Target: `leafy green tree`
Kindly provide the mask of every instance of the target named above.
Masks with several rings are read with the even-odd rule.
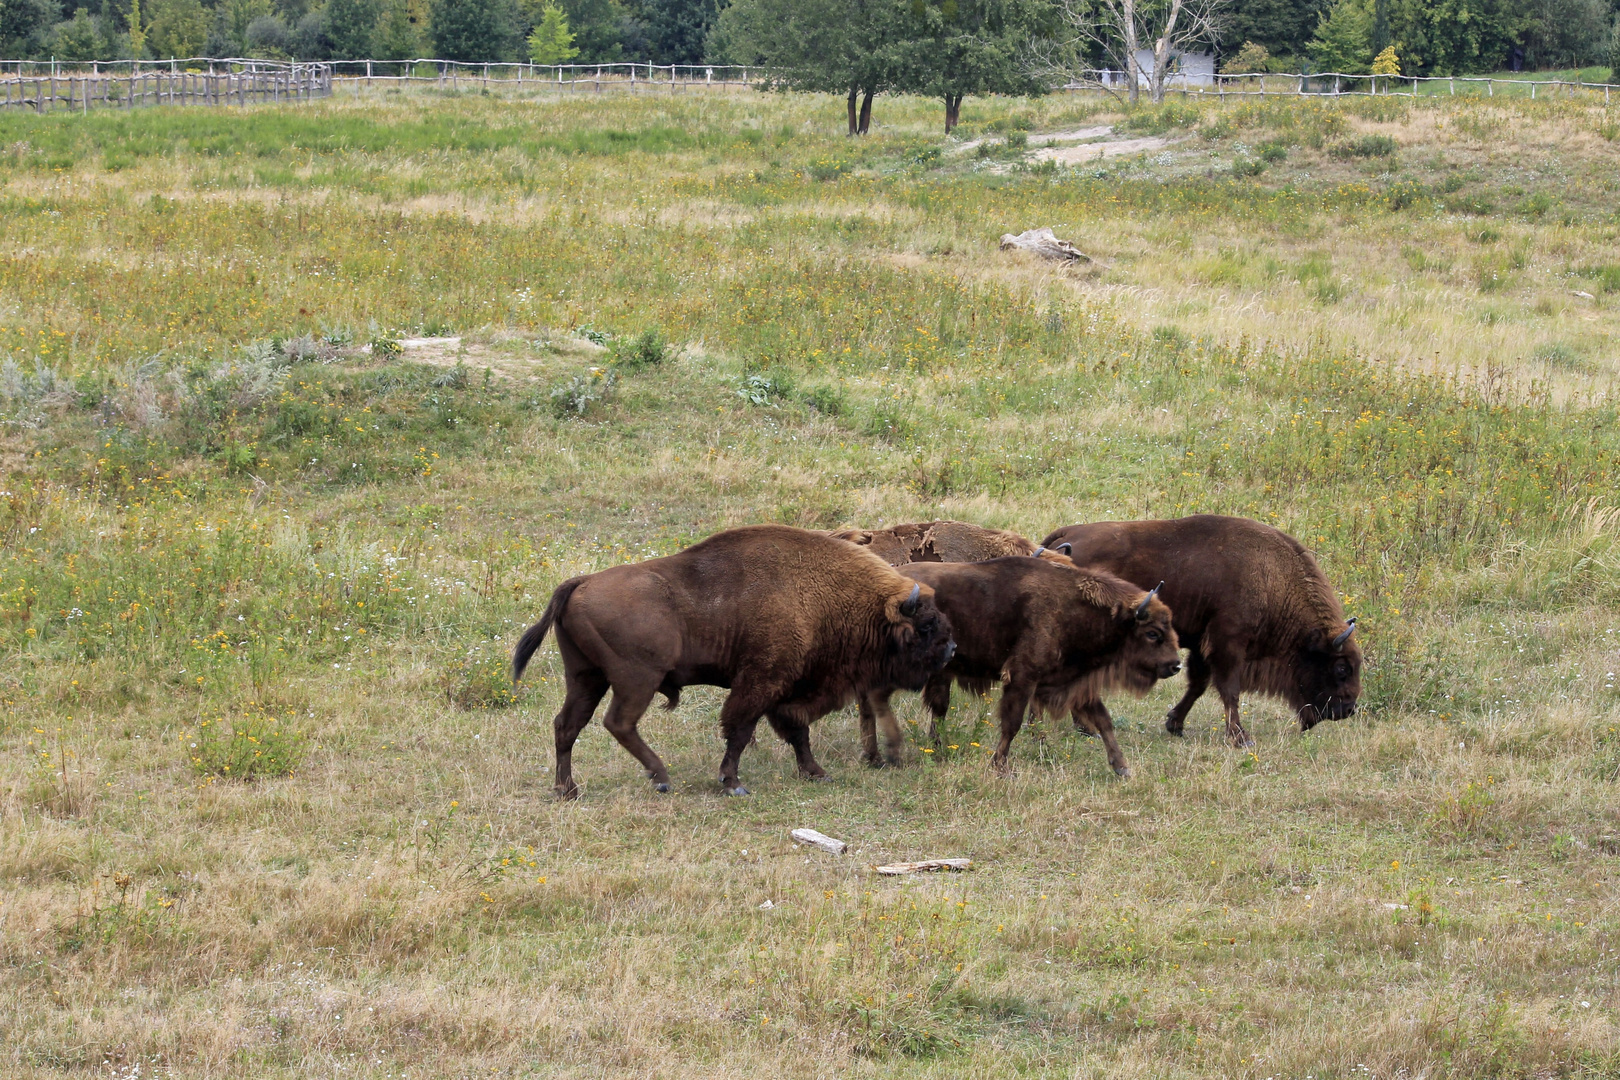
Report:
[[[653,53],[659,63],[689,65],[701,64],[704,60],[706,39],[718,17],[720,6],[719,0],[646,0],[643,6]]]
[[[201,53],[207,38],[211,21],[209,13],[198,0],[158,0],[153,4],[151,20],[145,35],[147,51],[151,57],[161,59],[193,57]]]
[[[249,23],[244,34],[245,55],[275,59],[284,59],[289,56],[290,31],[283,21],[275,15],[267,14],[256,17]]]
[[[1266,48],[1272,57],[1299,56],[1304,53],[1318,23],[1322,5],[1318,0],[1233,0],[1225,5],[1221,20],[1221,43],[1253,42]]]
[[[1224,62],[1221,68],[1221,74],[1245,74],[1264,73],[1270,60],[1270,55],[1266,47],[1251,40],[1245,42],[1239,50]]]
[[[378,0],[328,0],[325,7],[326,30],[331,58],[341,60],[370,58],[381,12]]]
[[[910,0],[910,23],[900,49],[899,86],[904,90],[944,99],[947,135],[958,123],[962,100],[969,94],[1044,94],[1049,88],[1046,82],[1032,74],[1026,63],[1038,39],[1054,30],[1054,8],[1045,0]]]
[[[533,29],[527,39],[530,58],[535,64],[548,65],[565,63],[578,56],[580,50],[573,45],[574,36],[569,30],[566,13],[553,3],[548,3],[543,11],[539,22]]]
[[[617,0],[563,0],[561,4],[574,37],[573,45],[579,49],[579,61],[587,63],[606,63],[620,60],[624,54],[623,39],[627,14],[624,5]]]
[[[904,34],[911,21],[907,0],[736,0],[721,11],[708,40],[708,59],[715,62],[765,66],[774,70],[775,88],[847,94],[848,130],[851,136],[868,132],[874,96],[894,87],[906,45]]]
[[[404,60],[418,58],[423,51],[423,35],[420,23],[425,21],[425,15],[413,8],[409,0],[385,0],[374,40],[373,57],[382,60]]]
[[[1612,29],[1607,50],[1607,62],[1610,68],[1609,81],[1613,82],[1620,81],[1620,21],[1617,21]]]
[[[516,36],[515,13],[507,0],[433,0],[431,11],[431,32],[435,52],[439,58],[466,61],[502,61],[512,54]]]
[[[61,16],[59,0],[0,0],[0,54],[9,59],[38,53]]]
[[[1315,34],[1309,46],[1312,59],[1319,71],[1347,74],[1362,74],[1368,71],[1371,59],[1371,18],[1365,4],[1357,0],[1339,0],[1334,6],[1322,15]]]
[[[51,54],[62,60],[80,62],[100,59],[102,50],[102,35],[96,20],[92,17],[87,9],[80,8],[72,18],[58,23],[51,32]]]

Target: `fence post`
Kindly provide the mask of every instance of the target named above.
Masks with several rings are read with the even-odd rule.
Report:
[[[1494,97],[1494,80],[1488,78],[1486,79],[1487,85],[1488,97]]]
[[[1532,92],[1531,96],[1534,101],[1536,97],[1536,83],[1532,80],[1530,83]]]

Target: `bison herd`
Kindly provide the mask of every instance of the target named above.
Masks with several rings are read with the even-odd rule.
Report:
[[[555,631],[567,694],[555,721],[557,794],[577,797],[571,762],[573,744],[611,688],[604,726],[642,765],[659,792],[671,790],[667,767],[638,732],[640,719],[657,694],[673,709],[684,686],[703,683],[730,689],[719,716],[725,745],[719,780],[727,795],[748,795],[738,775],[739,760],[762,717],[794,751],[801,776],[826,778],[810,747],[809,725],[826,713],[857,702],[864,756],[871,765],[898,764],[903,738],[889,701],[895,691],[920,692],[935,722],[948,710],[953,683],[980,694],[999,683],[1000,736],[991,764],[1006,771],[1009,748],[1030,709],[1071,716],[1078,730],[1100,737],[1115,773],[1130,775],[1103,698],[1114,689],[1141,695],[1180,669],[1180,649],[1187,649],[1188,690],[1167,715],[1165,730],[1180,736],[1190,707],[1212,683],[1225,711],[1227,735],[1237,747],[1254,745],[1240,720],[1239,698],[1246,691],[1282,698],[1296,711],[1302,730],[1355,712],[1362,658],[1336,594],[1305,547],[1277,529],[1248,519],[1201,514],[1169,521],[1111,522],[1059,528],[1038,545],[1017,534],[950,520],[830,533],[766,524],[725,530],[677,554],[567,579],[515,647],[512,675],[518,679],[547,634]]]

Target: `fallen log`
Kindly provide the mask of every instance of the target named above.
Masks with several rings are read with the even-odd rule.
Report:
[[[1016,235],[1004,234],[1000,241],[1000,250],[1018,249],[1030,251],[1048,260],[1089,263],[1094,261],[1067,241],[1056,238],[1051,228],[1037,228]]]
[[[938,870],[963,871],[970,869],[973,861],[967,858],[947,858],[890,864],[874,868],[876,873],[891,876]]]
[[[825,835],[815,830],[806,828],[799,828],[791,831],[792,838],[797,842],[817,847],[832,854],[839,855],[845,851],[847,846],[845,842]]]

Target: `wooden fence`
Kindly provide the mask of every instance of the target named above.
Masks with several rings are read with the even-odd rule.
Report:
[[[1583,82],[1564,79],[1509,79],[1480,76],[1428,76],[1344,74],[1330,73],[1315,74],[1248,73],[1188,76],[1173,72],[1165,75],[1166,92],[1186,96],[1238,97],[1261,96],[1391,96],[1414,97],[1451,96],[1510,97],[1530,99],[1579,96],[1609,105],[1620,84]],[[1097,70],[1083,73],[1083,77],[1061,87],[1068,91],[1101,90],[1121,95],[1128,91],[1129,77],[1124,71]],[[1141,90],[1146,92],[1148,75],[1139,75]]]
[[[765,69],[734,65],[660,65],[638,62],[542,65],[523,62],[458,62],[424,58],[410,61],[355,60],[331,62],[337,80],[356,89],[379,85],[434,84],[448,88],[500,86],[525,89],[577,91],[630,90],[649,91],[747,87],[771,75]]]
[[[41,113],[65,110],[86,112],[93,108],[132,108],[164,104],[238,106],[260,103],[301,101],[327,97],[332,94],[332,73],[330,64],[216,63],[220,66],[203,69],[179,66],[196,61],[177,61],[173,65],[158,67],[127,64],[124,70],[101,71],[103,64],[85,65],[78,71],[55,66],[50,74],[25,72],[19,63],[14,74],[0,73],[0,108],[25,108]]]

